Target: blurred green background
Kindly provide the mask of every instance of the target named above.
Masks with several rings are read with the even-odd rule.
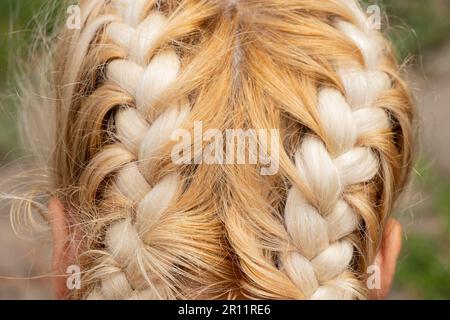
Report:
[[[400,62],[407,61],[412,75],[411,83],[418,99],[420,118],[418,125],[422,127],[419,141],[424,145],[417,161],[413,187],[403,202],[405,209],[396,213],[405,228],[404,248],[400,259],[392,298],[429,299],[450,299],[450,169],[448,160],[450,143],[450,99],[449,95],[450,87],[450,0],[385,0],[383,1],[364,1],[369,5],[378,4],[389,19],[384,28],[394,42]],[[21,61],[16,58],[24,54],[24,49],[32,40],[35,23],[34,15],[47,0],[0,0],[0,165],[9,163],[21,155],[17,146],[16,117],[14,74],[15,66]]]

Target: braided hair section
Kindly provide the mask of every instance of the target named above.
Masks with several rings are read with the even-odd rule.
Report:
[[[368,19],[354,0],[343,0],[342,3],[351,14],[353,22],[338,20],[335,24],[336,28],[356,46],[362,57],[363,61],[342,60],[336,63],[336,69],[344,90],[343,92],[335,88],[320,87],[317,98],[317,112],[325,141],[319,136],[307,134],[302,140],[294,158],[297,173],[303,180],[307,188],[314,196],[312,202],[295,186],[289,190],[284,213],[285,224],[294,246],[298,251],[291,252],[283,257],[283,267],[289,276],[302,290],[309,299],[351,299],[364,297],[364,291],[358,284],[358,277],[354,267],[357,245],[354,241],[354,235],[363,227],[362,215],[350,200],[357,197],[361,207],[373,208],[374,199],[370,195],[370,191],[364,192],[364,188],[370,189],[377,177],[382,175],[383,154],[368,144],[368,137],[376,137],[392,131],[393,124],[390,119],[390,112],[376,100],[393,88],[390,76],[383,69],[386,51],[385,43],[378,31],[372,29],[368,24]],[[371,219],[381,220],[373,210]]]
[[[226,40],[230,28],[223,26],[221,6],[203,1],[193,1],[113,0],[109,1],[83,1],[84,24],[80,32],[63,38],[65,46],[60,47],[59,66],[64,72],[58,73],[61,83],[69,85],[61,87],[61,110],[69,122],[61,131],[61,143],[57,143],[56,163],[66,165],[54,183],[61,189],[66,188],[60,195],[80,233],[82,248],[79,263],[85,271],[82,281],[85,285],[77,294],[80,298],[97,299],[161,299],[235,297],[233,270],[224,237],[215,197],[207,194],[218,184],[214,167],[200,169],[195,165],[176,165],[170,158],[174,144],[173,134],[177,129],[192,130],[194,121],[211,116],[200,112],[210,100],[206,98],[214,85],[211,78],[225,84],[227,74],[222,72],[228,65],[217,65],[201,55],[219,49],[218,60],[222,55],[228,59],[228,52],[220,48],[230,45]],[[221,126],[223,110],[212,114],[215,128]],[[72,50],[85,53],[74,62],[70,60]],[[210,33],[202,34],[203,25],[210,27]]]
[[[152,163],[152,158],[170,137],[171,132],[177,129],[189,118],[189,106],[176,105],[165,111],[152,122],[149,122],[148,111],[160,96],[177,78],[180,67],[180,60],[172,49],[156,54],[147,65],[146,56],[164,31],[167,19],[156,11],[141,21],[141,16],[148,1],[113,1],[113,5],[123,20],[109,24],[106,29],[106,34],[116,43],[128,51],[128,55],[123,59],[115,59],[107,66],[106,77],[107,81],[124,90],[135,100],[135,108],[124,105],[115,115],[116,137],[123,147],[119,152],[129,153],[128,157],[135,160],[125,165],[117,173],[115,185],[120,193],[132,201],[137,208],[135,216],[120,220],[109,226],[106,232],[106,249],[116,266],[105,265],[104,268],[114,268],[115,272],[109,274],[94,291],[91,297],[108,299],[127,298],[165,299],[170,297],[166,291],[167,285],[149,277],[144,272],[142,281],[148,285],[150,289],[141,289],[142,285],[132,286],[127,275],[127,269],[139,267],[147,271],[146,261],[155,259],[143,238],[158,222],[161,216],[176,196],[179,188],[179,177],[175,174],[168,175],[159,180],[155,180],[145,175]]]

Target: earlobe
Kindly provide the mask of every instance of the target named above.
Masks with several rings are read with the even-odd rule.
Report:
[[[54,285],[55,293],[58,299],[64,299],[68,294],[68,290],[66,283],[65,270],[67,266],[67,258],[69,242],[68,239],[69,234],[66,222],[64,208],[60,201],[56,198],[52,198],[49,203],[48,206],[51,222],[53,245],[52,265],[54,276]]]
[[[395,274],[397,262],[402,246],[402,228],[399,222],[395,219],[390,218],[387,223],[385,229],[380,249],[377,255],[375,263],[379,268],[381,272],[381,288],[373,290],[371,294],[372,299],[385,299],[389,294]]]

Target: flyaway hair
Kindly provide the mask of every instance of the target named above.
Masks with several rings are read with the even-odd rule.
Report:
[[[81,0],[81,29],[61,28],[48,56],[43,58],[45,68],[38,88],[30,82],[22,91],[24,120],[22,125],[24,137],[46,174],[49,194],[59,198],[63,204],[77,250],[77,262],[82,271],[82,290],[74,291],[71,298],[102,299],[363,299],[369,297],[365,283],[367,267],[373,263],[387,219],[408,178],[411,164],[414,108],[408,88],[402,79],[391,45],[372,25],[358,2],[351,0]],[[198,162],[200,155],[193,151],[190,161],[180,164],[172,162],[173,134],[181,129],[194,134],[196,122],[201,122],[204,130],[251,129],[279,129],[280,135],[269,147],[280,170],[274,175],[261,175],[261,164],[207,164]],[[192,147],[199,143],[206,149],[210,142],[193,140]]]

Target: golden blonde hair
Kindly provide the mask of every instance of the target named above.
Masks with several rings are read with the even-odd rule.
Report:
[[[391,47],[379,32],[371,27],[357,2],[350,0],[228,0],[81,0],[80,5],[82,17],[80,30],[62,30],[49,61],[49,83],[39,95],[48,97],[43,104],[34,96],[23,101],[38,108],[25,108],[24,134],[48,173],[49,191],[62,201],[78,248],[78,263],[83,271],[82,290],[73,293],[73,298],[110,299],[140,298],[145,299],[242,298],[267,299],[341,299],[366,297],[365,274],[377,251],[385,223],[410,171],[413,110],[409,89],[402,80]],[[170,152],[176,143],[169,138],[175,129],[184,128],[192,133],[194,121],[201,121],[204,128],[229,129],[275,128],[280,130],[278,173],[270,176],[260,175],[261,165],[173,163]]]

